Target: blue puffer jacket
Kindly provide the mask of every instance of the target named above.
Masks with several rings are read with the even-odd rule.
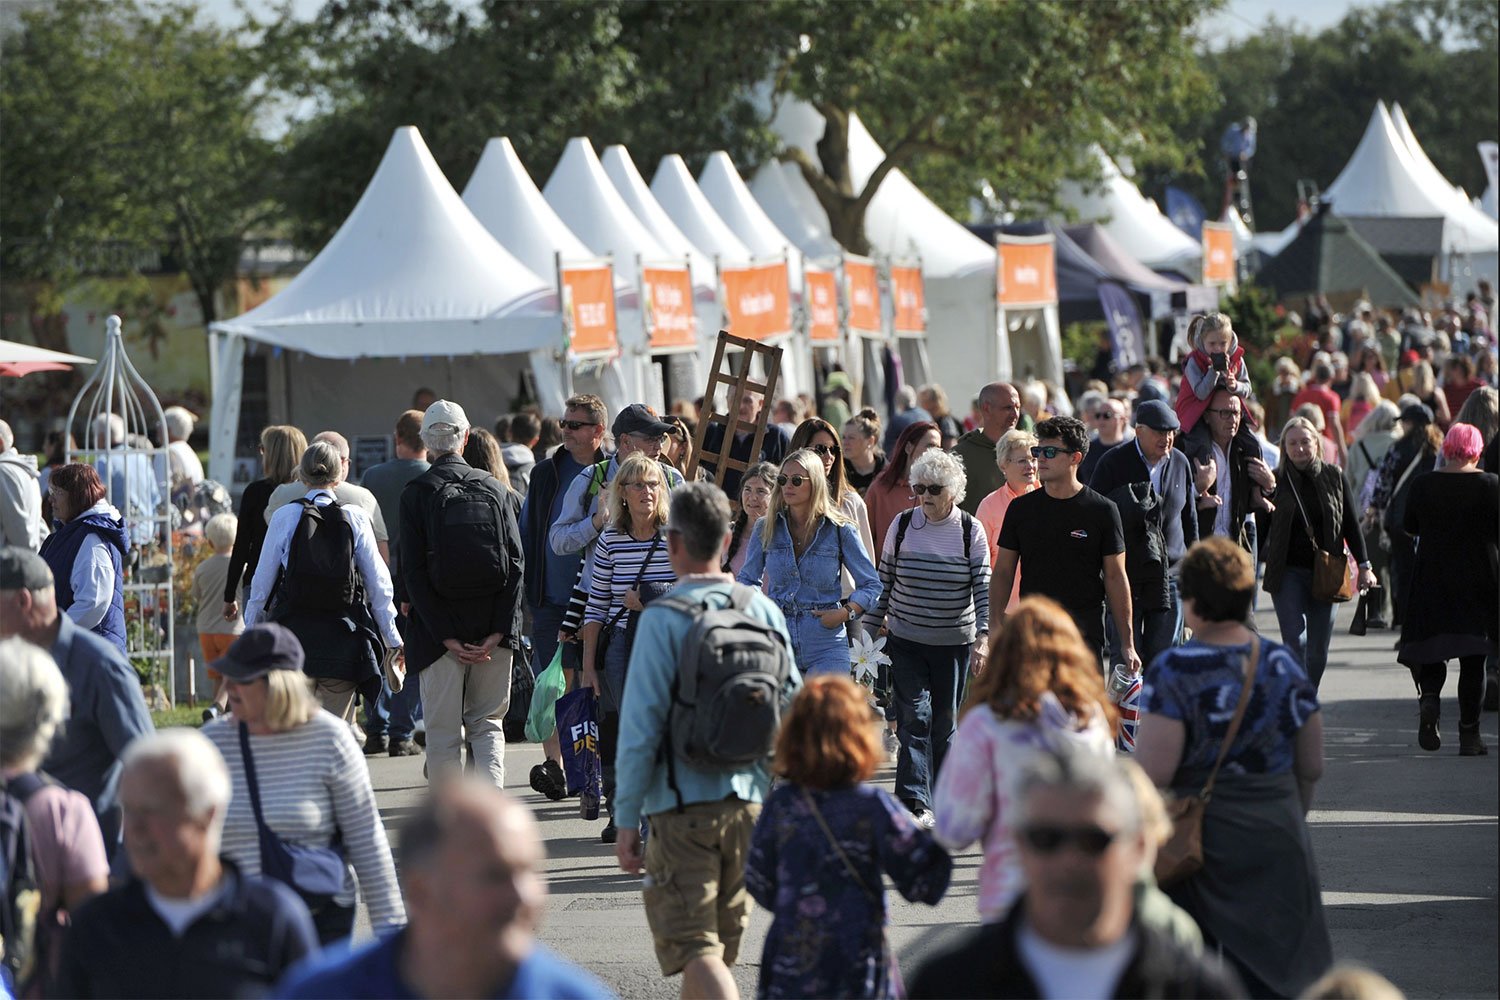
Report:
[[[122,521],[119,517],[101,510],[92,509],[65,523],[55,523],[55,529],[42,546],[40,554],[52,570],[57,606],[64,613],[75,602],[71,578],[73,567],[87,536],[96,535],[107,543],[114,570],[114,594],[102,620],[91,630],[124,651],[126,647],[126,633],[123,609],[123,559],[129,548],[129,540]]]

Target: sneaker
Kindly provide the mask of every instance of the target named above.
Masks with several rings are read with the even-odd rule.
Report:
[[[1438,695],[1421,695],[1419,699],[1419,722],[1418,741],[1421,748],[1429,752],[1438,750],[1442,744],[1438,728],[1440,716],[1440,701]]]
[[[926,829],[933,829],[935,825],[935,817],[933,813],[930,809],[922,808],[914,811],[914,818],[917,824]]]
[[[888,728],[884,731],[883,743],[885,753],[891,760],[895,760],[899,756],[900,746],[899,739],[895,731]]]
[[[210,722],[219,717],[222,712],[215,706],[211,705],[202,711],[202,720],[205,724]]]
[[[1487,755],[1488,750],[1480,735],[1479,727],[1477,723],[1471,726],[1460,725],[1459,730],[1460,748],[1459,752],[1461,756],[1482,756]]]
[[[413,738],[417,745],[425,749],[426,743],[426,728],[419,723],[413,734]]]
[[[548,759],[534,766],[530,772],[530,786],[551,801],[558,801],[566,797],[566,781],[561,766],[555,761]]]
[[[606,825],[602,830],[600,835],[601,843],[606,844],[615,844],[617,840],[618,832],[613,816],[611,815]]]
[[[386,733],[367,737],[363,747],[363,753],[367,756],[376,756],[387,752],[391,746]]]
[[[413,739],[398,739],[390,743],[388,753],[389,757],[404,757],[421,755],[423,752]]]

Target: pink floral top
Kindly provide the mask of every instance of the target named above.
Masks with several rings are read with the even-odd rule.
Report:
[[[1052,694],[1046,693],[1038,719],[1033,721],[1001,720],[986,706],[977,706],[964,715],[939,774],[934,803],[936,840],[952,852],[962,851],[977,840],[983,840],[983,863],[980,871],[978,905],[983,923],[999,922],[1024,889],[1024,878],[1016,856],[1012,822],[1018,780],[1034,755],[1043,748],[1068,743],[1089,752],[1112,756],[1116,745],[1101,712],[1084,726],[1068,713]]]

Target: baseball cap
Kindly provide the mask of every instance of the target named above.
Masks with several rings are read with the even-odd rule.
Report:
[[[283,626],[273,623],[264,623],[247,628],[221,658],[210,663],[210,667],[230,680],[242,683],[257,679],[276,669],[302,671],[304,662],[304,653],[300,642],[292,632]]]
[[[438,400],[430,405],[424,413],[421,426],[421,432],[442,428],[457,430],[465,430],[471,427],[464,410],[459,404],[445,400]]]
[[[1426,404],[1410,404],[1402,410],[1400,416],[1401,420],[1410,422],[1417,426],[1425,426],[1433,422],[1434,418],[1433,412]]]
[[[15,546],[4,546],[0,551],[0,590],[42,590],[54,585],[53,575],[47,563],[36,553],[27,548]]]
[[[1138,426],[1144,426],[1159,432],[1174,431],[1180,429],[1180,422],[1174,411],[1161,400],[1153,399],[1138,403],[1135,408],[1134,423]]]
[[[671,432],[673,427],[659,418],[651,408],[643,404],[637,403],[626,407],[617,415],[611,427],[611,432],[617,437],[629,433],[663,436]]]

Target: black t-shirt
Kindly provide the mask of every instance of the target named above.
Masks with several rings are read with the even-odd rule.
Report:
[[[1115,503],[1085,486],[1074,497],[1064,500],[1053,499],[1043,488],[1015,498],[1007,510],[999,535],[998,546],[1020,553],[1021,578],[1020,593],[1023,597],[1035,594],[1051,597],[1069,610],[1090,608],[1104,603],[1103,565],[1105,557],[1125,552],[1121,519]]]
[[[845,460],[844,465],[846,479],[849,486],[863,495],[876,476],[884,469],[886,462],[885,456],[877,454],[873,468],[867,475],[860,474],[851,463]]]

